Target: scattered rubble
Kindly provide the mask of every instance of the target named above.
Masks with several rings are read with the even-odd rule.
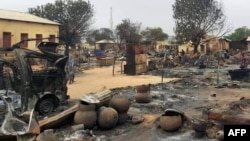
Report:
[[[201,69],[193,67],[186,67],[182,66],[175,68],[170,68],[162,70],[155,70],[145,73],[147,75],[155,75],[163,78],[176,77],[180,79],[168,83],[148,84],[123,88],[105,89],[99,92],[86,94],[80,99],[68,101],[70,103],[64,105],[62,104],[52,112],[54,114],[43,116],[45,115],[36,116],[33,108],[29,113],[23,113],[17,116],[13,111],[13,101],[4,96],[1,97],[0,106],[1,132],[0,139],[11,139],[20,141],[25,140],[50,141],[75,141],[84,140],[101,141],[114,140],[119,141],[128,140],[169,140],[180,141],[184,139],[188,141],[200,140],[205,141],[223,140],[223,125],[228,123],[243,124],[249,124],[250,101],[247,94],[250,86],[246,81],[242,82],[241,80],[235,81],[230,78],[228,72],[232,67],[223,65],[219,70],[213,67],[209,68]],[[239,93],[243,91],[243,94]]]

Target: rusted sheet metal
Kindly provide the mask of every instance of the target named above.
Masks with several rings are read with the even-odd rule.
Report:
[[[37,39],[27,39],[29,40],[24,40],[14,45],[10,48],[4,48],[0,49],[1,56],[6,56],[0,58],[0,120],[1,126],[0,131],[0,135],[9,136],[17,136],[21,141],[28,134],[36,135],[40,133],[40,128],[34,112],[36,110],[39,114],[44,115],[51,113],[54,109],[68,98],[67,91],[67,79],[65,70],[65,66],[68,60],[67,56],[56,53],[56,50],[59,44],[51,42],[42,42],[37,46],[40,51],[37,51],[21,48],[20,44],[26,41],[31,41]],[[11,54],[13,59],[6,59],[7,54]],[[48,104],[51,107],[47,107]]]
[[[147,63],[147,54],[136,54],[135,57],[135,64],[143,64]]]
[[[106,89],[106,88],[104,89],[99,91],[95,93],[84,94],[80,99],[80,101],[85,102],[91,104],[95,104],[99,105],[98,104],[102,105],[105,101],[110,100],[112,98],[112,94],[110,89]]]
[[[0,49],[0,54],[9,55],[11,53],[14,59],[8,60],[5,58],[0,58],[0,90],[5,90],[7,96],[9,96],[7,92],[11,90],[20,96],[21,106],[18,108],[21,108],[21,112],[29,111],[35,107],[35,110],[39,112],[39,114],[43,115],[48,114],[54,110],[60,103],[65,101],[69,97],[67,94],[67,79],[65,70],[65,66],[69,57],[56,53],[56,49],[59,45],[58,43],[46,42],[41,42],[38,46],[39,51],[30,50],[28,49],[20,48],[19,44],[23,42],[22,40],[21,42],[14,45],[8,49]],[[5,94],[0,92],[0,96]],[[45,107],[50,104],[49,108]]]
[[[124,73],[130,75],[135,75],[147,72],[148,71],[148,67],[146,63],[142,64],[138,64],[130,65],[124,65]]]
[[[38,134],[40,133],[40,129],[37,121],[34,114],[34,109],[33,109],[27,114],[28,116],[28,118],[23,115],[18,115],[14,110],[11,99],[9,97],[5,96],[1,96],[1,98],[4,102],[6,106],[6,111],[4,120],[2,123],[0,130],[1,134],[8,135],[22,135],[30,133],[33,134]]]
[[[134,75],[147,72],[148,70],[147,61],[148,61],[146,52],[145,54],[141,45],[132,44],[128,44],[126,48],[126,65],[124,65],[124,73],[130,75]]]

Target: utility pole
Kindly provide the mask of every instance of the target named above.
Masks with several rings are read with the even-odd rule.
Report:
[[[112,32],[112,34],[114,34],[113,29],[113,20],[112,7],[110,7],[110,29]],[[113,62],[112,75],[115,76],[115,64],[117,53],[116,51],[114,58],[113,57]]]
[[[113,14],[111,13],[113,13],[112,8],[112,7],[110,7],[110,28],[112,31],[113,33]]]

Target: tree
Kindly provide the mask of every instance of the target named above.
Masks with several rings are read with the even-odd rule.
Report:
[[[141,39],[140,30],[141,26],[142,25],[137,23],[133,23],[128,19],[122,20],[122,24],[121,22],[120,24],[116,26],[116,30],[118,38],[119,38],[120,42],[124,42],[122,41],[129,43],[139,43]]]
[[[113,31],[108,28],[101,28],[96,30],[95,30],[91,32],[90,33],[87,38],[88,39],[86,39],[89,44],[95,44],[96,41],[107,39],[105,40],[113,40],[114,38],[114,36]]]
[[[174,5],[173,6],[173,17],[175,20],[175,25],[176,25],[175,29],[176,39],[181,43],[192,41],[194,48],[194,52],[195,54],[198,50],[197,49],[200,43],[202,38],[209,33],[214,34],[214,33],[218,34],[222,34],[222,32],[225,27],[225,23],[226,19],[222,9],[222,4],[215,0],[176,0]]]
[[[168,35],[167,34],[163,32],[162,28],[158,27],[159,28],[151,28],[147,27],[146,29],[141,32],[142,35],[146,40],[151,41],[162,41],[168,38]]]
[[[77,43],[81,42],[81,41],[86,35],[89,30],[89,26],[91,25],[91,19],[93,16],[93,6],[88,2],[81,0],[56,0],[54,4],[53,3],[49,3],[44,5],[38,6],[35,8],[29,8],[29,13],[33,14],[37,16],[41,17],[60,23],[60,31],[59,35],[61,40],[62,38],[65,43],[66,43],[66,54],[68,54],[68,46],[73,46]]]
[[[249,36],[250,36],[250,29],[249,29],[245,26],[243,27],[242,27],[235,29],[235,31],[227,36],[227,38],[233,41],[239,41]]]

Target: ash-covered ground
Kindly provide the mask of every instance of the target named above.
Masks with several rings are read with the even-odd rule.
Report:
[[[140,140],[148,141],[155,140],[179,141],[208,140],[216,140],[214,134],[215,131],[223,130],[223,127],[221,123],[217,121],[209,120],[207,116],[208,111],[212,109],[218,110],[219,109],[224,109],[223,113],[230,114],[241,114],[248,113],[248,109],[250,105],[248,92],[249,92],[250,85],[248,82],[240,81],[232,81],[228,73],[228,69],[233,69],[238,66],[233,65],[223,66],[219,69],[219,75],[218,72],[218,68],[212,68],[200,69],[193,67],[190,68],[182,67],[168,69],[164,70],[163,79],[170,78],[180,78],[167,83],[149,84],[150,88],[150,93],[152,97],[152,102],[143,104],[135,102],[136,86],[132,86],[110,89],[114,95],[124,95],[130,100],[130,107],[128,112],[130,116],[134,116],[138,115],[143,117],[144,121],[139,124],[134,124],[129,118],[126,124],[118,125],[114,128],[109,130],[102,130],[96,127],[92,130],[92,132],[96,140],[114,140],[118,141],[135,140],[135,141]],[[159,127],[159,116],[163,114],[165,110],[172,108],[183,112],[185,116],[185,121],[182,127],[177,132],[166,132]],[[202,136],[197,137],[192,127],[192,120],[199,119],[207,122],[207,129],[216,129],[214,132],[208,132]],[[66,125],[61,128],[56,129],[57,137],[65,138],[70,136],[69,129],[70,125]],[[155,70],[142,75],[153,75],[161,77],[162,75],[162,70]]]

